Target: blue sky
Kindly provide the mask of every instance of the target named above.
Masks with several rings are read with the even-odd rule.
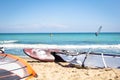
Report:
[[[0,0],[0,33],[27,33],[31,32],[34,33],[40,32],[38,33],[45,32],[96,32],[99,26],[103,26],[102,31],[103,32],[120,32],[120,0]]]

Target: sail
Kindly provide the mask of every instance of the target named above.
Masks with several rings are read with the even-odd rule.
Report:
[[[0,80],[28,80],[33,77],[36,77],[37,75],[30,65],[24,60],[23,59],[13,55],[9,54],[0,54]]]
[[[97,53],[89,52],[89,54],[86,52],[82,52],[84,53],[81,53],[77,55],[73,56],[74,55],[66,55],[65,53],[59,54],[61,53],[57,54],[57,55],[61,57],[63,60],[68,62],[72,64],[79,65],[83,67],[98,68],[115,68],[120,69],[120,55],[116,54],[109,54]]]
[[[98,30],[95,34],[97,36],[98,36],[102,28],[102,26],[100,26]]]

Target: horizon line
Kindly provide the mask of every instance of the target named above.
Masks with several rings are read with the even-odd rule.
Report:
[[[14,33],[18,34],[16,33],[21,34],[19,33],[23,34],[21,33],[25,34],[23,33],[29,33],[27,34],[32,33],[37,33],[35,34],[40,33],[97,33],[95,32],[7,32],[9,33],[4,32],[2,33],[0,33],[1,34],[14,34]],[[120,33],[120,32],[99,32],[102,33]]]

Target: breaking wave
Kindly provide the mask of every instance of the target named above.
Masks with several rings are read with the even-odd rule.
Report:
[[[68,48],[73,49],[71,48],[75,49],[74,48],[78,49],[87,48],[116,48],[120,49],[120,44],[112,45],[57,45],[43,44],[0,44],[0,47],[7,47],[11,48],[9,47],[14,48]],[[9,41],[6,43],[13,43],[16,41]]]
[[[4,41],[0,41],[0,44],[5,44],[16,43],[19,41],[17,40],[2,40]]]
[[[0,47],[4,47],[7,53],[13,53],[19,55],[23,55],[24,54],[23,49],[26,48],[34,48],[49,49],[63,49],[70,50],[81,51],[85,52],[83,51],[89,51],[87,50],[91,49],[91,51],[96,52],[108,53],[113,54],[120,54],[120,44],[116,45],[56,45],[42,44],[0,44]]]

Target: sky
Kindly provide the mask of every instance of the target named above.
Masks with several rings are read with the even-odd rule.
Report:
[[[34,33],[59,32],[96,32],[100,25],[101,27],[102,25],[102,32],[120,32],[120,0],[0,0],[0,33]]]

